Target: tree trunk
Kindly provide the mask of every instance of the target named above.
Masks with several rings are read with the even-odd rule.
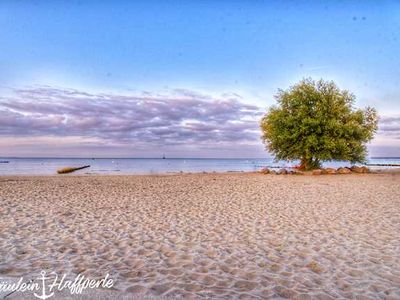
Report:
[[[309,161],[304,155],[301,159],[300,168],[298,169],[305,171],[303,170],[307,170],[309,167]]]
[[[305,171],[310,170],[317,169],[321,167],[320,161],[318,159],[308,158],[305,156],[304,155],[301,159],[301,161],[299,169]]]

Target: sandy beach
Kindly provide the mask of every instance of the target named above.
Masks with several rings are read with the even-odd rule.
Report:
[[[191,174],[160,176],[19,176],[0,178],[1,223],[0,244],[0,277],[32,276],[42,269],[71,274],[81,273],[92,278],[100,278],[108,273],[116,280],[115,290],[104,298],[194,298],[255,299],[278,298],[303,299],[400,299],[400,174],[362,174],[323,176],[278,176],[253,173],[237,174]],[[18,295],[8,297],[17,299]]]

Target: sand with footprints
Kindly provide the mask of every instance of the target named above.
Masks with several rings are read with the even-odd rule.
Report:
[[[190,174],[161,176],[84,176],[70,175],[31,177],[0,177],[0,258],[0,277],[13,278],[36,275],[43,269],[71,275],[80,273],[92,278],[99,278],[108,273],[116,280],[115,289],[104,298],[186,298],[263,299],[267,298],[318,299],[356,298],[363,299],[400,299],[400,174],[368,174],[324,176],[280,176],[242,173],[244,174]]]

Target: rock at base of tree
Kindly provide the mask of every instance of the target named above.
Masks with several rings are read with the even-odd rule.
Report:
[[[350,168],[352,172],[357,173],[370,173],[370,169],[364,166],[362,167],[357,166],[353,166]]]
[[[322,170],[320,169],[316,169],[312,171],[312,175],[321,175],[322,174]]]
[[[290,174],[295,175],[304,175],[304,172],[296,170],[294,170],[290,172]]]
[[[370,169],[364,166],[360,168],[362,168],[362,173],[370,173],[371,172]]]
[[[341,167],[337,169],[337,173],[340,174],[349,174],[353,172],[348,168],[344,167],[343,167]]]
[[[364,170],[365,167],[352,166],[350,169],[352,172],[360,174],[362,173],[366,173]]]
[[[265,174],[270,174],[270,170],[268,168],[264,168],[260,170],[260,173]]]
[[[358,166],[353,166],[349,169],[353,172],[356,173],[362,173],[362,168]]]
[[[322,174],[326,174],[330,175],[332,174],[336,174],[336,170],[332,168],[328,168],[320,170],[322,171]]]
[[[276,173],[280,175],[284,175],[288,174],[288,171],[286,169],[281,169]]]

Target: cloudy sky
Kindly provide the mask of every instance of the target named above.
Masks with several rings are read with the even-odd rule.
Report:
[[[278,88],[286,88],[304,77],[322,78],[336,81],[341,88],[350,90],[356,95],[358,107],[372,106],[377,108],[381,117],[379,133],[369,147],[371,156],[400,156],[400,2],[393,1],[304,1],[100,1],[20,1],[2,0],[0,4],[0,156],[123,157],[159,157],[164,153],[169,157],[268,157],[260,141],[258,123],[261,115],[273,102]]]

